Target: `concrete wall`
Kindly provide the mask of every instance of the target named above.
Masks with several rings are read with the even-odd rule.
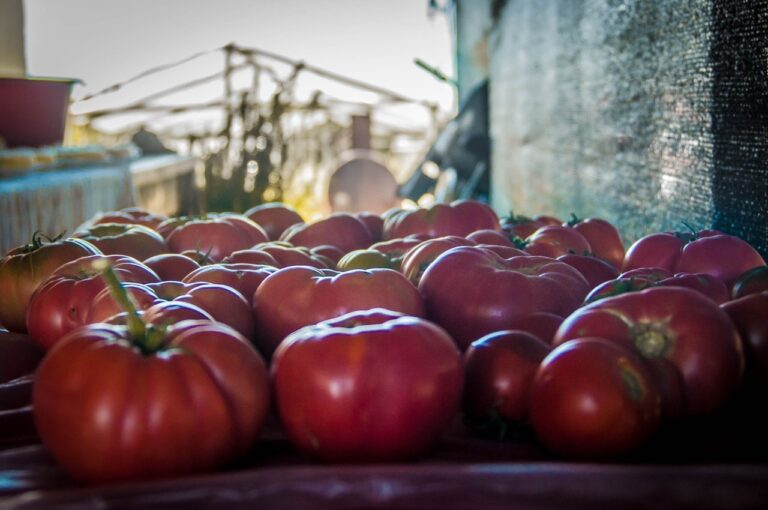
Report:
[[[493,140],[492,201],[497,210],[525,213],[553,213],[565,217],[572,211],[582,216],[601,216],[619,224],[629,240],[658,229],[680,229],[682,220],[699,227],[716,227],[741,236],[768,253],[768,63],[768,0],[510,0],[498,2],[489,42],[491,133]]]

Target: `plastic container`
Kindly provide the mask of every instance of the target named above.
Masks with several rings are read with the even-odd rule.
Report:
[[[45,78],[0,78],[0,135],[7,147],[37,147],[62,144],[71,88],[77,80],[67,79]]]

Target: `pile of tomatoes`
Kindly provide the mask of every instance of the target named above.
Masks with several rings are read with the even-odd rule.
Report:
[[[603,219],[510,216],[502,219],[486,204],[465,200],[415,210],[393,210],[383,214],[335,214],[309,224],[285,204],[265,204],[243,213],[167,218],[134,208],[102,214],[66,238],[50,239],[35,233],[31,243],[8,252],[0,263],[0,324],[12,332],[23,333],[47,351],[35,374],[33,409],[39,436],[58,462],[76,479],[95,482],[168,476],[217,468],[245,454],[252,446],[272,409],[293,446],[310,456],[330,462],[407,461],[427,452],[458,415],[475,424],[489,421],[531,427],[538,441],[556,454],[579,458],[611,458],[639,449],[666,421],[703,419],[721,409],[744,384],[768,385],[768,269],[758,251],[737,237],[712,230],[650,234],[625,249],[619,230]]]

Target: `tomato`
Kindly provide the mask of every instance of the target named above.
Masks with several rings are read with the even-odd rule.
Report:
[[[197,282],[169,282],[143,284],[126,284],[127,289],[139,309],[147,309],[160,301],[175,301],[193,304],[208,313],[217,321],[228,325],[248,339],[254,338],[255,326],[250,307],[250,302],[240,292],[229,286],[215,283]],[[89,307],[84,311],[83,324],[101,322],[120,312],[121,307],[113,297],[109,289],[105,288],[95,296]],[[263,275],[253,275],[257,278]]]
[[[457,211],[468,219],[473,231],[484,230],[489,230],[500,231],[501,229],[499,217],[493,209],[487,204],[476,200],[468,199],[460,199],[452,201],[450,205]]]
[[[568,254],[587,255],[591,254],[592,250],[588,241],[579,232],[574,229],[560,226],[549,225],[539,229],[526,239],[525,251],[533,255],[544,256],[554,258]]]
[[[35,290],[30,299],[26,318],[29,335],[47,350],[53,346],[65,335],[76,328],[88,323],[88,312],[97,294],[107,287],[101,276],[99,271],[93,268],[93,263],[98,260],[108,260],[121,280],[126,282],[147,283],[158,282],[160,277],[140,262],[130,257],[115,255],[91,255],[77,259],[61,266]]]
[[[260,242],[267,241],[266,234],[258,235],[259,227],[245,217],[238,219],[231,216],[220,216],[188,221],[174,228],[167,236],[167,243],[172,252],[180,253],[190,250],[197,251],[205,255],[213,261],[218,262],[235,251],[247,249]]]
[[[286,433],[293,444],[305,454],[330,462],[374,462],[410,460],[426,452],[446,429],[458,411],[462,388],[462,367],[459,353],[448,335],[438,327],[420,318],[405,316],[386,310],[372,310],[352,313],[300,329],[289,336],[275,352],[271,370],[277,407]]]
[[[384,219],[379,215],[368,212],[359,212],[354,215],[366,225],[371,235],[371,238],[374,243],[381,241],[383,237]]]
[[[334,246],[345,253],[358,249],[364,249],[374,243],[369,231],[365,224],[353,215],[345,213],[335,213],[328,217],[307,225],[296,225],[291,229],[285,231],[281,237],[281,240],[287,241],[297,246],[303,246],[309,248],[325,245]]]
[[[170,253],[165,253],[148,258],[144,260],[144,264],[155,272],[164,281],[180,281],[187,275],[193,271],[201,267],[199,263],[186,255]]]
[[[588,218],[582,220],[573,215],[573,219],[565,225],[578,231],[588,242],[591,248],[591,252],[593,256],[601,258],[609,263],[618,270],[622,267],[625,254],[625,249],[619,233],[615,226],[605,220],[597,218]]]
[[[86,482],[103,482],[149,479],[206,471],[223,465],[246,453],[254,442],[269,408],[269,381],[264,361],[241,335],[223,324],[187,321],[171,327],[162,334],[154,346],[140,340],[125,327],[102,324],[89,325],[73,331],[49,352],[37,371],[33,394],[33,406],[36,428],[46,448],[71,477]]]
[[[571,339],[585,337],[600,337],[634,348],[652,365],[670,363],[677,371],[683,384],[685,415],[692,416],[712,413],[730,399],[741,383],[744,362],[741,343],[734,327],[727,315],[713,301],[690,289],[678,287],[657,287],[598,301],[578,310],[566,319],[557,332],[554,343],[559,344]]]
[[[340,271],[346,271],[356,269],[386,268],[395,270],[399,269],[399,264],[396,265],[387,255],[379,251],[371,249],[365,250],[355,250],[347,254],[338,261],[337,268]]]
[[[160,234],[148,227],[134,224],[114,223],[102,223],[75,232],[73,236],[87,241],[94,245],[105,255],[126,255],[142,261],[148,258],[168,252],[169,248]]]
[[[502,218],[501,223],[501,229],[505,232],[518,238],[523,239],[527,238],[537,230],[545,225],[544,223],[525,216],[510,213],[509,216]],[[560,225],[559,221],[556,225]]]
[[[753,268],[765,266],[765,262],[757,251],[747,243],[737,237],[714,231],[701,231],[694,234],[680,234],[662,233],[649,235],[635,242],[628,250],[624,265],[624,270],[646,267],[659,267],[672,272],[701,273],[709,274],[721,280],[730,288],[741,274]]]
[[[36,288],[61,265],[81,257],[101,253],[97,248],[85,241],[73,238],[48,240],[38,233],[34,233],[31,243],[12,249],[0,261],[0,322],[11,331],[23,333],[27,332],[26,317],[29,299]]]
[[[424,241],[409,251],[403,259],[401,266],[401,271],[414,285],[418,285],[424,272],[434,260],[438,258],[441,254],[449,250],[458,246],[474,246],[474,241],[458,236],[445,236]]]
[[[768,290],[761,293],[751,294],[723,304],[721,308],[727,313],[735,325],[743,342],[747,366],[747,371],[750,383],[759,383],[763,389],[768,387],[768,319]]]
[[[743,273],[735,282],[732,288],[732,298],[737,299],[752,294],[768,291],[768,266],[759,266]]]
[[[10,332],[4,329],[0,328],[0,385],[31,373],[35,370],[43,356],[44,352],[38,345],[33,342],[25,335]],[[5,410],[12,407],[6,404],[6,395],[0,394],[0,408]],[[29,398],[27,393],[24,398]]]
[[[230,287],[238,291],[245,298],[251,306],[254,293],[257,288],[268,276],[277,270],[273,267],[253,264],[237,263],[235,264],[219,264],[202,267],[192,272],[183,279],[183,283],[194,283],[198,282],[220,284]]]
[[[223,218],[236,227],[243,233],[250,238],[252,245],[269,241],[268,237],[263,228],[253,221],[243,215],[234,213],[219,213],[217,214],[209,214],[208,217],[216,217]]]
[[[722,304],[730,299],[730,294],[728,289],[722,281],[711,275],[704,273],[677,273],[671,277],[662,280],[656,283],[657,286],[665,286],[684,287],[694,290],[711,299],[718,304]]]
[[[223,260],[227,263],[246,263],[268,265],[278,268],[299,265],[304,265],[319,268],[327,268],[327,264],[321,259],[311,254],[308,249],[301,247],[285,246],[273,243],[266,243],[255,246],[248,250],[241,250],[234,252]]]
[[[518,247],[505,233],[496,230],[484,229],[473,232],[466,237],[467,239],[472,241],[477,244],[495,245],[511,247]]]
[[[329,245],[321,245],[310,248],[310,253],[314,256],[322,260],[327,264],[329,268],[335,268],[337,264],[345,254],[345,252],[335,246]]]
[[[134,224],[142,225],[151,229],[156,230],[162,222],[168,219],[166,216],[152,213],[144,209],[136,207],[129,207],[120,210],[100,214],[93,220],[92,225],[96,225],[106,223],[111,223]]]
[[[585,304],[590,304],[606,298],[617,296],[628,293],[643,290],[654,286],[654,282],[646,278],[638,276],[639,277],[621,277],[607,281],[599,285],[592,289],[585,299]]]
[[[563,316],[568,315],[581,304],[588,291],[588,284],[582,275],[569,265],[545,257],[521,256],[505,259],[494,253],[478,247],[460,246],[447,251],[432,262],[422,276],[419,287],[426,305],[428,317],[446,329],[463,351],[471,342],[491,332],[508,329],[508,323],[518,317],[537,312],[547,312]]]
[[[562,225],[563,221],[555,216],[549,215],[538,215],[533,217],[533,220],[538,222],[545,226],[558,226]]]
[[[544,359],[534,377],[530,392],[531,419],[536,435],[546,447],[555,452],[570,456],[590,458],[603,458],[627,454],[642,445],[657,429],[661,414],[661,397],[645,364],[631,349],[600,338],[580,338],[561,344]]]
[[[518,316],[508,321],[507,326],[509,330],[516,330],[526,332],[544,341],[547,345],[551,345],[554,337],[559,327],[562,323],[564,319],[562,316],[547,312],[531,312],[533,313]]]
[[[618,278],[619,274],[617,269],[605,260],[592,256],[570,254],[558,256],[557,261],[563,262],[577,269],[585,278],[589,284],[590,288],[593,289],[599,285],[611,280]]]
[[[329,270],[321,270],[303,266],[282,268],[268,277],[258,288],[254,296],[253,306],[259,329],[257,341],[262,352],[269,356],[287,335],[305,326],[337,317],[352,311],[383,308],[419,317],[425,316],[423,303],[417,290],[401,273],[386,269],[354,270],[340,273]]]
[[[304,222],[301,216],[291,207],[285,204],[277,202],[271,202],[255,206],[245,211],[244,215],[262,227],[270,240],[277,240],[286,229],[295,224],[299,224]]]
[[[527,420],[529,413],[529,391],[533,377],[541,362],[550,351],[549,346],[537,337],[522,331],[506,330],[489,334],[473,342],[464,354],[465,384],[463,403],[464,413],[477,420],[487,420],[499,418],[507,422],[522,422]]]
[[[375,250],[386,255],[390,260],[394,269],[401,270],[402,261],[406,254],[413,248],[425,240],[420,236],[408,236],[410,237],[399,239],[393,239],[376,243],[370,246],[370,250]]]

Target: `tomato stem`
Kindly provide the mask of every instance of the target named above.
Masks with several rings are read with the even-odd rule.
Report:
[[[100,258],[92,262],[93,268],[99,271],[106,282],[112,296],[127,313],[127,326],[132,339],[142,344],[142,347],[149,348],[147,344],[147,326],[138,314],[137,308],[133,300],[126,290],[110,263],[108,259]]]

